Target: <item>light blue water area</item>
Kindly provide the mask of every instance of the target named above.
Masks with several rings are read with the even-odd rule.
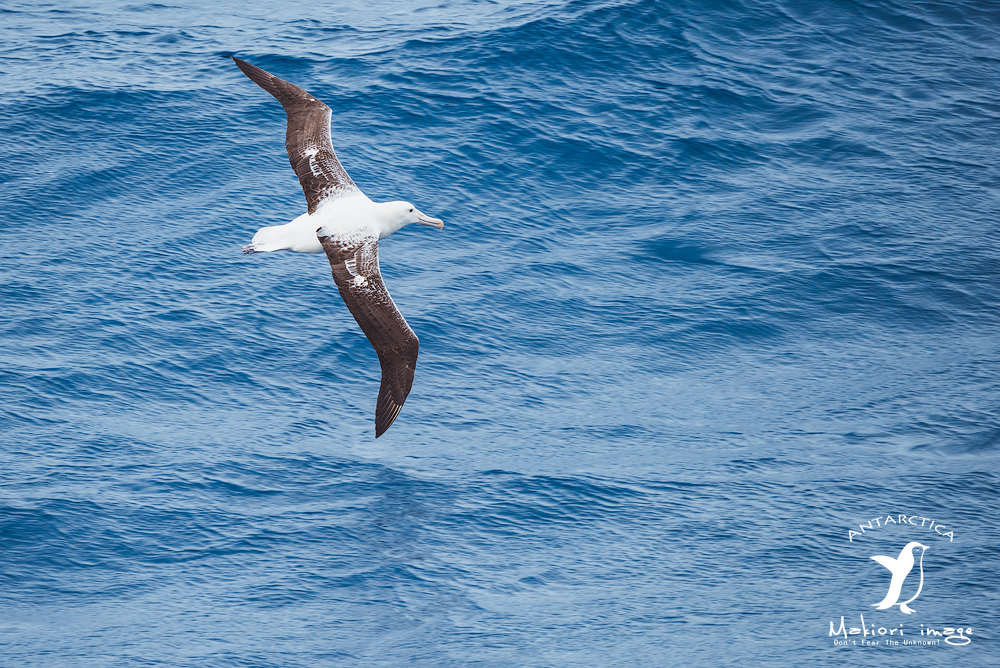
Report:
[[[794,2],[451,2],[131,4],[87,0],[81,4],[7,3],[0,7],[0,589],[0,664],[22,666],[691,666],[988,665],[997,654],[1000,527],[1000,188],[1000,11],[992,3]],[[334,146],[354,181],[374,200],[406,199],[446,222],[443,231],[411,226],[380,242],[381,271],[397,305],[421,340],[414,388],[392,429],[375,441],[373,415],[379,380],[377,357],[340,299],[325,255],[239,253],[258,228],[298,217],[306,205],[283,149],[285,118],[280,105],[235,68],[233,54],[302,86],[332,107]],[[969,645],[834,646],[830,621],[858,626],[861,613],[875,629],[972,628]],[[892,574],[870,556],[901,557],[910,541],[927,547],[906,578],[899,603],[920,588],[911,613],[878,609]]]

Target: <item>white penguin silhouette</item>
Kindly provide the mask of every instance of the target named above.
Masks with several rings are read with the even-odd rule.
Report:
[[[893,574],[888,591],[884,599],[880,603],[872,605],[881,611],[896,605],[904,581],[914,565],[913,549],[921,547],[920,560],[920,583],[916,593],[908,600],[900,604],[900,609],[905,615],[914,612],[907,604],[915,599],[919,594],[922,588],[923,581],[922,558],[928,548],[918,542],[910,542],[902,550],[896,559],[886,556],[872,556],[871,558],[888,569]]]

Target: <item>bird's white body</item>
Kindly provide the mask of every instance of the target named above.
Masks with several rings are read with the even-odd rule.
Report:
[[[383,238],[411,223],[434,224],[441,222],[423,215],[407,202],[398,201],[383,203],[372,202],[366,195],[360,195],[327,201],[312,214],[305,213],[285,225],[264,227],[258,230],[245,250],[249,252],[264,252],[284,250],[306,253],[319,253],[324,251],[318,236],[334,236],[342,238],[356,236]]]

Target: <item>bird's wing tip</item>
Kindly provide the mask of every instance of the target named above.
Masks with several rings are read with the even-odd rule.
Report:
[[[376,413],[375,427],[376,439],[386,432],[398,416],[403,405],[391,402],[389,407],[384,407],[381,411],[377,410]]]

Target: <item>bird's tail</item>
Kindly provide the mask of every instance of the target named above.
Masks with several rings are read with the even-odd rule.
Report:
[[[255,234],[250,244],[243,246],[242,250],[244,254],[251,254],[261,252],[267,252],[285,249],[286,245],[282,243],[282,228],[285,226],[271,226],[260,228]]]

